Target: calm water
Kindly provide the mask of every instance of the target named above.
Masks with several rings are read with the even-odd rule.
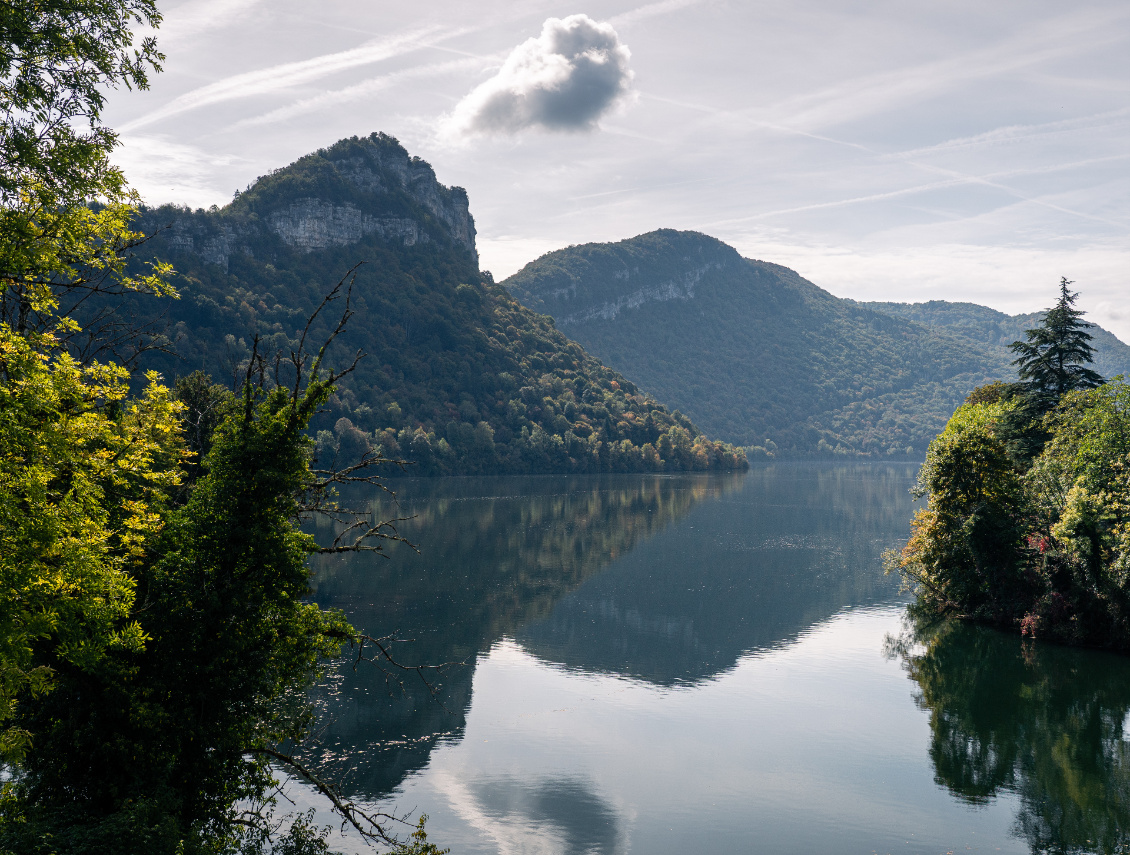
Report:
[[[396,645],[402,662],[464,662],[442,671],[437,701],[414,677],[402,686],[371,666],[342,667],[322,700],[327,723],[317,754],[336,765],[353,798],[392,810],[428,812],[430,839],[459,853],[650,853],[1111,852],[1130,834],[1130,745],[1122,735],[1130,708],[1130,660],[1040,645],[968,626],[910,627],[896,581],[883,576],[878,555],[906,537],[913,465],[775,465],[738,476],[449,479],[396,482],[399,507],[384,506],[387,516],[415,516],[399,528],[421,552],[394,545],[388,561],[372,556],[327,560],[318,566],[316,600],[344,609],[365,631],[413,640]]]

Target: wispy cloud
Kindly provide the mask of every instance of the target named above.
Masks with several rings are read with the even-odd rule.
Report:
[[[120,131],[129,132],[189,111],[231,100],[258,96],[303,84],[350,69],[390,59],[428,46],[429,40],[437,41],[458,35],[466,31],[429,26],[386,39],[369,42],[356,48],[296,62],[285,63],[231,76],[182,95],[156,110],[121,126]]]
[[[869,153],[876,153],[875,149],[859,143],[842,139],[776,122],[755,118],[753,109],[737,110],[726,109],[703,103],[696,103],[666,98],[650,92],[641,92],[640,97],[704,113],[712,117],[736,120],[744,125],[792,136],[797,136],[841,146],[852,148]]]
[[[341,89],[323,92],[256,116],[238,121],[225,130],[232,131],[282,122],[310,113],[364,100],[384,90],[415,80],[481,69],[495,58],[470,56],[462,59],[410,68],[378,76]]]
[[[607,22],[616,27],[627,26],[649,18],[670,14],[694,6],[700,5],[706,0],[659,0],[659,2],[650,3],[609,18]]]
[[[164,14],[159,31],[154,33],[161,44],[176,43],[189,40],[209,31],[227,27],[246,16],[258,6],[262,5],[263,0],[198,0],[194,2],[185,3]]]
[[[980,185],[999,190],[1023,202],[1043,206],[1058,212],[1120,228],[1126,228],[1129,224],[1066,207],[1049,200],[1046,196],[1034,196],[1026,194],[1002,182],[1010,178],[1072,170],[1094,165],[1130,159],[1130,152],[1101,158],[1005,170],[986,175],[972,175],[925,164],[914,164],[925,170],[948,176],[942,180],[908,186],[886,191],[760,212],[746,216],[715,221],[705,224],[706,228],[726,226],[798,213],[851,206],[916,195],[959,186]]]
[[[1030,125],[1009,125],[974,135],[955,138],[931,145],[884,154],[882,159],[899,160],[923,157],[938,153],[994,146],[1002,144],[1051,138],[1074,133],[1116,128],[1130,123],[1130,107],[1077,118]]]
[[[794,127],[811,129],[830,126],[895,109],[904,104],[919,102],[931,94],[951,90],[957,85],[1021,70],[1051,60],[1096,50],[1101,46],[1121,43],[1124,39],[1121,28],[1113,25],[1130,16],[1130,9],[1069,15],[1045,21],[1002,42],[945,59],[854,78],[824,89],[780,102],[767,110],[776,122]]]

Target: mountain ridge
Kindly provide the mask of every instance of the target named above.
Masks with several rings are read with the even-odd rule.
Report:
[[[1044,311],[1012,315],[976,303],[934,300],[917,303],[907,303],[876,301],[866,302],[849,301],[874,310],[909,319],[921,324],[944,328],[1003,349],[1011,362],[1013,355],[1006,348],[1015,341],[1024,340],[1026,331],[1038,325],[1043,319]],[[1091,324],[1090,331],[1096,351],[1094,369],[1107,378],[1130,371],[1130,345],[1123,342],[1115,335],[1097,324]]]
[[[367,354],[314,421],[320,458],[355,458],[371,447],[415,464],[412,474],[708,470],[748,466],[742,453],[706,437],[686,416],[670,410],[562,335],[548,318],[525,309],[478,267],[474,224],[465,190],[440,185],[432,168],[385,134],[344,140],[261,177],[225,207],[194,211],[173,206],[142,210],[139,227],[155,235],[135,264],[156,256],[173,264],[181,299],[156,305],[138,296],[129,307],[141,321],[157,321],[163,311],[177,354],[147,353],[141,367],[159,370],[170,380],[200,368],[220,378],[241,376],[255,336],[261,352],[289,353],[297,347],[301,329],[334,283],[347,276],[353,317],[328,353],[328,364],[348,364],[358,350]],[[307,341],[328,341],[336,320],[323,311],[311,328]]]
[[[524,305],[554,317],[560,329],[659,398],[693,415],[712,434],[765,454],[805,456],[841,454],[874,457],[918,457],[968,391],[981,383],[1012,377],[1009,355],[993,341],[980,340],[936,315],[917,319],[910,311],[840,299],[784,266],[742,256],[732,247],[701,233],[662,229],[617,242],[583,244],[545,254],[502,282]]]

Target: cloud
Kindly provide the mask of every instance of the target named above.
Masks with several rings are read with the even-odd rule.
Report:
[[[121,167],[147,204],[154,205],[170,202],[196,207],[205,207],[230,201],[232,187],[240,183],[239,178],[255,166],[250,160],[232,155],[222,155],[180,142],[166,135],[125,134],[121,139],[122,144],[114,153],[114,162]]]
[[[441,76],[481,68],[485,60],[472,56],[455,60],[410,68],[378,76],[344,88],[320,93],[259,115],[238,121],[225,130],[232,131],[247,127],[271,124],[286,121],[298,116],[321,110],[325,110],[366,99],[381,91],[419,79]]]
[[[390,59],[429,46],[430,42],[458,35],[466,30],[444,31],[437,26],[423,28],[387,39],[370,42],[356,48],[300,61],[285,63],[231,76],[193,90],[172,100],[156,110],[123,125],[119,130],[128,132],[191,110],[239,98],[250,98],[304,84],[340,72]]]
[[[455,134],[513,134],[528,128],[538,127],[553,131],[582,131],[592,129],[603,115],[630,98],[633,74],[629,66],[630,53],[610,24],[597,22],[580,13],[563,19],[546,19],[539,37],[530,39],[513,50],[495,76],[478,86],[459,103],[450,118],[448,130]]]
[[[856,121],[877,113],[894,110],[905,104],[919,103],[936,94],[974,81],[985,81],[1020,72],[1050,61],[1093,53],[1104,47],[1119,44],[1125,39],[1120,24],[1128,17],[1124,9],[1074,12],[1021,29],[1005,41],[949,57],[844,80],[833,85],[778,104],[774,111],[777,121],[810,130]]]
[[[165,14],[159,31],[145,34],[156,35],[160,44],[177,43],[184,42],[209,32],[227,27],[239,20],[248,16],[264,0],[197,0],[178,7]]]
[[[633,24],[639,21],[680,11],[699,4],[704,0],[659,0],[614,16],[608,21],[615,26],[621,26],[627,24]]]

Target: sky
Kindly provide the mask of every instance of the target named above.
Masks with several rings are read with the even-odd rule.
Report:
[[[692,229],[720,238],[747,256],[786,265],[837,296],[866,300],[966,300],[1011,313],[1034,311],[1054,303],[1061,275],[1074,281],[1087,316],[1130,343],[1130,3],[1114,0],[1066,4],[1049,0],[598,0],[510,0],[386,2],[382,0],[158,0],[165,19],[156,36],[168,59],[147,92],[111,92],[106,118],[122,139],[116,158],[147,204],[224,205],[259,176],[344,137],[383,131],[432,164],[441,182],[468,189],[482,266],[501,280],[544,252],[574,244],[625,239],[657,228]]]

